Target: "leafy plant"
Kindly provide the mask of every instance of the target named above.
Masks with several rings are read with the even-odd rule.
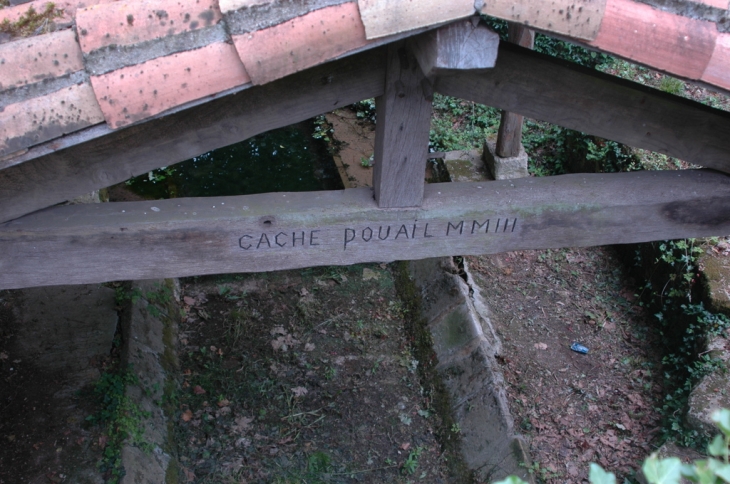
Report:
[[[684,83],[679,79],[673,77],[667,76],[663,76],[660,81],[659,85],[659,89],[663,91],[671,94],[678,95],[682,92],[684,87]]]
[[[704,251],[693,238],[649,243],[638,245],[635,254],[635,269],[637,276],[645,281],[640,287],[641,306],[646,307],[654,317],[664,341],[664,355],[662,360],[664,371],[664,386],[667,390],[661,409],[664,419],[664,437],[674,439],[681,445],[699,447],[704,445],[703,439],[696,431],[685,428],[683,417],[691,390],[702,377],[720,368],[721,362],[709,354],[702,354],[708,338],[721,334],[730,324],[726,316],[709,311],[699,300],[699,267],[698,258]]]
[[[730,461],[728,449],[730,445],[730,410],[722,409],[713,414],[712,418],[721,431],[707,448],[711,458],[695,461],[691,464],[683,464],[677,457],[661,458],[654,454],[647,458],[641,468],[648,484],[679,484],[683,477],[697,484],[718,484],[730,482]],[[606,471],[599,465],[591,463],[589,473],[589,480],[591,484],[616,484],[616,478],[614,474]],[[516,476],[511,476],[494,484],[528,484]]]
[[[401,470],[403,474],[407,474],[411,475],[414,474],[418,466],[419,458],[423,450],[423,448],[419,446],[410,452],[408,456],[401,466]]]
[[[99,465],[100,469],[111,476],[107,482],[113,484],[117,482],[123,475],[123,469],[121,465],[121,449],[125,441],[146,451],[151,451],[151,445],[145,441],[143,421],[150,416],[148,412],[142,411],[137,405],[126,393],[127,386],[137,385],[139,381],[131,368],[114,372],[103,373],[94,388],[94,394],[97,398],[99,410],[91,416],[87,417],[87,421],[104,426],[107,442],[104,448],[102,460]]]

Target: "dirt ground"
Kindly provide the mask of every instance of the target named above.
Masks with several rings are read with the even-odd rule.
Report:
[[[181,326],[180,345],[182,379],[176,432],[181,463],[188,482],[203,483],[342,483],[357,482],[380,483],[412,482],[435,483],[456,482],[449,469],[448,459],[435,435],[441,422],[432,409],[430,388],[422,386],[405,325],[405,311],[396,294],[391,269],[384,264],[321,268],[232,277],[191,279],[182,285],[187,316]]]
[[[620,261],[612,248],[596,248],[513,252],[489,256],[467,257],[466,262],[492,312],[492,321],[504,345],[500,362],[507,384],[511,411],[517,428],[529,438],[534,474],[538,481],[549,483],[577,483],[586,481],[589,462],[596,462],[617,474],[619,481],[632,477],[643,461],[655,448],[653,444],[659,430],[660,416],[656,410],[662,396],[660,356],[656,330],[647,326],[645,313],[637,304],[631,282],[623,277]],[[589,348],[586,355],[570,350],[573,342]]]
[[[86,418],[96,410],[90,388],[79,392],[68,390],[77,383],[62,371],[50,371],[37,367],[31,358],[17,350],[15,335],[18,328],[13,310],[15,293],[11,291],[0,291],[0,484],[50,484],[65,483],[90,484],[100,482],[101,476],[96,470],[96,463],[101,459],[103,440],[100,430],[86,424]],[[97,365],[101,370],[108,361],[98,361]]]

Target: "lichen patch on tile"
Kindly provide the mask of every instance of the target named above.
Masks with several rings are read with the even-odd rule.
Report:
[[[684,17],[655,9],[650,6],[627,0],[608,0],[604,17],[597,38],[589,44],[603,50],[634,61],[690,79],[699,79],[705,71],[713,52],[718,33],[714,23]]]
[[[352,2],[318,10],[273,27],[246,34],[232,36],[235,46],[254,84],[263,84],[303,70],[368,44],[363,25],[358,14],[357,5]]]
[[[64,30],[43,35],[21,39],[17,41],[0,45],[0,92],[10,89],[35,83],[76,72],[84,69],[81,51],[75,40],[75,33],[71,30]]]
[[[227,25],[231,35],[243,34],[272,27],[321,9],[345,3],[354,3],[354,0],[307,0],[294,2],[290,0],[223,0],[220,5]]]
[[[197,2],[183,2],[164,0],[146,0],[142,1],[117,2],[103,5],[98,5],[78,11],[76,19],[79,41],[83,51],[87,53],[100,48],[112,45],[130,45],[166,37],[217,24],[223,18],[214,0],[208,0]]]
[[[45,96],[33,98],[22,102],[6,106],[1,113],[3,121],[0,125],[0,157],[96,124],[104,121],[103,116],[90,85],[86,82],[79,85],[73,85]]]
[[[127,67],[99,76],[92,76],[91,81],[107,123],[113,128],[119,128],[158,114],[180,105],[248,83],[249,78],[233,47],[228,43],[220,42],[197,49],[155,59],[136,65]]]
[[[480,13],[541,29],[566,35],[573,38],[585,40],[591,40],[596,37],[605,10],[606,0],[532,0],[528,2],[516,2],[512,0],[484,0]]]

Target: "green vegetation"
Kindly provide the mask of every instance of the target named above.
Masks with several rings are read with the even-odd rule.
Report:
[[[138,377],[128,368],[124,370],[104,373],[96,384],[93,391],[97,399],[99,410],[87,418],[89,422],[103,426],[106,442],[103,453],[103,458],[99,465],[101,471],[108,476],[108,483],[115,484],[123,475],[123,469],[121,465],[121,450],[125,441],[146,451],[151,451],[151,446],[144,438],[144,431],[143,420],[149,417],[148,413],[141,410],[134,401],[126,393],[126,388],[131,385],[139,385]]]
[[[50,27],[54,19],[62,16],[62,10],[56,8],[54,3],[49,2],[45,6],[42,12],[37,12],[31,5],[28,9],[17,21],[11,23],[8,19],[4,19],[0,24],[0,32],[7,33],[14,37],[25,37],[50,31]],[[0,3],[0,9],[4,6],[9,6],[9,2],[5,0]]]
[[[693,239],[638,244],[635,249],[635,268],[638,278],[644,281],[639,288],[641,304],[652,313],[664,339],[664,387],[667,391],[661,410],[664,417],[664,438],[671,438],[681,445],[697,447],[702,447],[705,443],[697,432],[685,428],[683,416],[691,390],[702,377],[721,367],[721,362],[708,354],[702,354],[708,339],[722,333],[730,326],[730,322],[726,316],[708,311],[699,299],[701,295],[698,258],[705,250]]]
[[[697,460],[690,464],[684,464],[677,457],[661,458],[654,454],[646,459],[642,467],[642,471],[646,480],[650,484],[679,484],[685,479],[697,484],[717,484],[730,482],[730,411],[725,408],[716,412],[713,416],[713,420],[719,427],[721,434],[717,435],[706,450],[712,458]],[[597,464],[590,464],[589,479],[591,484],[616,484],[616,477],[613,473],[607,472]],[[511,476],[494,484],[528,484],[514,476]]]

